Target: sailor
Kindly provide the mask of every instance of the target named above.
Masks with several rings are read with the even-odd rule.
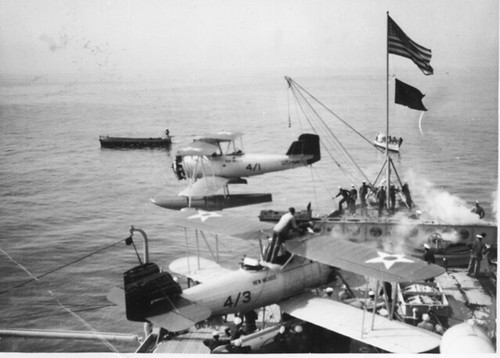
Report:
[[[233,322],[233,326],[225,329],[226,336],[230,336],[231,341],[233,341],[239,338],[240,338],[240,336],[245,334],[245,333],[242,329],[242,320],[240,317],[236,317]]]
[[[406,203],[409,209],[410,209],[413,207],[413,203],[412,201],[410,192],[409,187],[407,183],[403,183],[405,184],[402,187],[402,192],[405,197]]]
[[[269,262],[273,262],[277,257],[277,255],[282,243],[288,238],[289,232],[291,230],[297,230],[298,228],[295,218],[295,208],[290,207],[288,213],[282,215],[278,223],[274,226],[273,231],[273,236],[271,244],[267,253],[265,261]]]
[[[396,198],[396,192],[398,191],[394,184],[390,184],[389,193],[390,207],[391,211],[393,211],[395,210]]]
[[[349,203],[350,192],[348,190],[344,189],[340,186],[339,187],[339,193],[334,197],[336,198],[340,196],[342,196],[342,198],[339,203],[339,212],[343,211],[342,210],[342,204],[345,202]]]
[[[245,330],[247,334],[254,333],[257,329],[257,327],[256,322],[258,318],[258,314],[254,310],[250,310],[244,314],[246,324],[245,326]]]
[[[479,217],[481,219],[485,216],[485,212],[483,208],[480,205],[478,201],[475,202],[475,206],[471,211],[471,212],[476,213]]]
[[[358,194],[357,190],[354,185],[353,183],[349,192],[349,198],[348,205],[350,209],[350,213],[353,214],[355,214],[356,210],[356,202]]]
[[[435,264],[435,257],[433,252],[431,249],[430,245],[427,243],[426,243],[422,246],[424,246],[424,251],[423,260],[427,262],[429,264]]]
[[[279,329],[279,331],[273,339],[273,340],[275,344],[275,352],[278,353],[288,353],[289,351],[287,345],[287,337],[286,326],[282,325],[281,325]]]
[[[227,349],[229,353],[250,353],[251,351],[251,347],[249,346],[243,346],[242,344],[242,340],[240,339],[235,339],[231,344],[227,346]]]
[[[165,131],[165,135],[168,139],[169,135],[169,129],[166,129]]]
[[[344,283],[341,287],[341,291],[339,293],[339,300],[342,301],[342,302],[352,298],[354,298],[350,291],[348,290],[346,285]]]
[[[435,330],[434,324],[431,321],[429,314],[425,313],[422,316],[422,320],[417,326],[417,327],[428,330],[434,332]]]
[[[382,212],[385,206],[386,200],[386,192],[384,187],[382,185],[377,192],[378,208],[378,213],[380,217],[382,214]]]
[[[488,249],[482,242],[483,236],[478,234],[472,246],[468,268],[468,276],[476,277],[477,278],[479,274],[481,262],[483,254],[487,253]]]
[[[368,188],[369,188],[365,181],[363,181],[361,186],[359,189],[359,194],[361,202],[361,208],[363,209],[367,206],[366,201],[366,197],[368,193]]]
[[[292,334],[288,336],[287,345],[289,349],[290,353],[304,353],[308,352],[308,341],[302,326],[298,324],[299,325],[295,325],[291,331]]]
[[[327,287],[324,291],[329,299],[332,296],[333,292],[333,288],[331,287]]]
[[[401,136],[398,141],[399,148],[401,146],[403,142],[403,138]]]
[[[424,245],[424,249],[423,260],[427,262],[429,264],[435,264],[435,257],[433,252],[429,244],[425,243]],[[429,278],[431,279],[426,279],[425,282],[434,282],[434,278]]]
[[[228,340],[220,340],[220,334],[218,331],[214,331],[212,334],[212,338],[210,339],[205,339],[202,343],[206,346],[212,351],[216,348],[221,345],[229,344],[230,341]]]

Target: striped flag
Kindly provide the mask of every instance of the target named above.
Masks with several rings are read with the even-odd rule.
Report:
[[[432,51],[412,41],[392,19],[388,15],[388,53],[398,55],[412,60],[422,71],[426,75],[433,75],[433,69],[430,65],[430,61],[432,56]]]
[[[407,84],[395,78],[395,103],[406,106],[412,109],[423,111],[428,111],[422,103],[422,99],[425,95],[421,93],[418,89]]]

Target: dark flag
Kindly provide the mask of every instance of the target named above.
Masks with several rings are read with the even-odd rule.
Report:
[[[405,57],[412,60],[422,71],[426,75],[433,75],[433,69],[430,65],[430,61],[432,56],[432,51],[412,41],[392,19],[388,15],[388,53]]]
[[[395,78],[395,103],[403,105],[416,110],[427,111],[422,102],[422,99],[425,95],[421,93],[418,89],[407,84]]]

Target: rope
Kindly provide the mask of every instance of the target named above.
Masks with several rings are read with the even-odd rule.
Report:
[[[96,330],[87,322],[70,309],[63,305],[56,296],[50,289],[46,291],[51,295],[58,305],[60,307],[70,314],[83,324],[90,331],[104,344],[112,351],[119,354],[121,353]],[[0,249],[8,258],[26,272],[32,279],[26,281],[17,286],[10,288],[18,287],[32,281],[39,281],[39,278],[47,275],[59,269],[65,267],[70,265],[68,264],[64,265],[61,267],[50,271],[38,276],[34,276],[29,270],[22,265],[16,261],[6,252],[2,249]],[[113,244],[98,250],[72,262],[72,263],[80,261],[85,258],[90,256],[105,249],[115,245],[123,241],[122,239],[117,242]],[[1,293],[7,292],[11,289],[0,292]]]
[[[18,288],[27,284],[33,281],[37,281],[41,278],[62,269],[71,265],[100,252],[103,251],[120,243],[124,240],[120,238],[120,240],[114,243],[99,249],[64,265],[57,267],[35,277],[28,269],[26,269],[23,265],[19,263],[8,254],[4,250],[0,248],[0,251],[19,267],[29,275],[31,279],[21,282],[21,283],[0,292],[0,294],[6,293],[13,289]]]

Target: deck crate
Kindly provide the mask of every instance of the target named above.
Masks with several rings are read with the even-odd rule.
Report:
[[[440,285],[435,282],[412,282],[410,283],[398,283],[398,301],[401,314],[405,317],[412,317],[414,308],[418,310],[417,314],[419,317],[430,310],[434,311],[438,316],[447,317],[449,316],[450,310],[448,301]]]

